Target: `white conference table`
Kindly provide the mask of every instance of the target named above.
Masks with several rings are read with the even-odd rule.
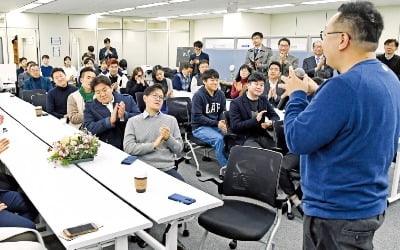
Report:
[[[388,199],[389,203],[391,203],[395,201],[400,199],[400,193],[398,190],[400,179],[400,140],[399,138],[397,153],[396,161],[394,169],[392,184],[390,195]]]
[[[77,164],[92,177],[116,194],[156,223],[164,223],[169,222],[171,227],[167,235],[165,248],[149,235],[141,231],[136,233],[156,249],[176,249],[177,245],[177,237],[178,233],[177,228],[178,222],[183,219],[223,204],[221,200],[170,176],[139,160],[137,160],[134,164],[127,166],[120,163],[128,154],[106,143],[102,142],[97,155],[92,162],[81,163]],[[0,94],[0,108],[6,111],[30,130],[34,134],[46,143],[51,144],[65,136],[69,136],[78,130],[68,125],[50,115],[48,116],[36,117],[34,107],[30,104],[18,98],[7,95]],[[144,194],[139,194],[135,192],[133,180],[134,175],[138,168],[142,168],[146,170],[148,174],[148,191]],[[186,205],[169,200],[167,197],[173,193],[177,193],[191,197],[196,199],[196,202],[190,205]]]
[[[97,157],[91,162],[80,163],[79,166],[104,185],[109,188],[130,204],[142,212],[152,220],[157,223],[170,223],[171,227],[166,238],[166,249],[176,249],[177,239],[177,224],[183,219],[222,205],[222,201],[196,188],[174,178],[140,160],[136,160],[132,165],[124,165],[120,163],[128,154],[108,144],[102,143]],[[147,181],[148,185],[145,193],[136,193],[134,186],[134,179],[135,173],[143,170],[148,173]],[[196,199],[196,202],[188,205],[173,201],[168,199],[168,196],[177,193]]]
[[[6,118],[1,128],[7,128],[7,132],[0,134],[0,138],[5,137],[10,139],[10,147],[0,155],[1,159],[18,182],[21,187],[35,206],[48,225],[66,249],[76,249],[95,245],[102,242],[115,241],[115,249],[128,250],[128,235],[152,227],[152,222],[139,213],[86,174],[80,169],[73,165],[66,167],[60,166],[56,167],[47,161],[48,153],[48,146],[7,114],[3,114]],[[80,236],[73,240],[68,241],[59,236],[63,229],[92,222],[102,226],[98,231]]]

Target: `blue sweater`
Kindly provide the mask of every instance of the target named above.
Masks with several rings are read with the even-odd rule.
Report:
[[[179,72],[175,74],[172,81],[173,89],[179,90],[188,91],[190,92],[190,88],[191,80],[192,80],[191,76],[189,76],[185,78],[181,72]]]
[[[53,69],[53,67],[49,65],[45,66],[47,65],[41,65],[40,69],[41,67],[42,76],[45,77],[51,77],[51,73]]]
[[[213,96],[208,93],[204,86],[195,93],[192,99],[191,117],[192,129],[194,130],[201,126],[217,127],[219,120],[223,120],[223,111],[225,110],[226,100],[224,94],[221,90],[217,89]]]
[[[386,201],[388,193],[388,170],[397,148],[400,130],[400,83],[394,73],[376,59],[361,62],[353,66],[349,71],[328,80],[318,90],[309,104],[304,91],[293,91],[286,107],[285,122],[285,128],[286,138],[290,151],[296,154],[301,154],[301,184],[304,195],[303,200],[305,214],[328,219],[357,219],[366,218],[380,214],[386,209]]]
[[[61,87],[57,86],[49,91],[47,96],[46,105],[47,112],[58,118],[63,118],[66,113],[67,115],[67,101],[69,94],[76,91],[77,89],[76,87],[69,85],[65,86],[67,87]]]

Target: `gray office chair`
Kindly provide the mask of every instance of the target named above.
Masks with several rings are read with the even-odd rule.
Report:
[[[197,177],[201,176],[200,165],[195,152],[196,149],[204,149],[204,153],[202,159],[204,161],[210,161],[209,152],[214,149],[208,144],[200,140],[193,136],[191,128],[190,118],[191,104],[191,99],[188,97],[175,97],[173,98],[167,98],[166,102],[168,114],[173,116],[177,119],[185,145],[189,148],[188,153],[191,153],[195,162],[196,166],[196,175]],[[187,154],[184,159],[188,164],[190,158]]]
[[[218,192],[223,195],[224,204],[223,206],[211,209],[201,214],[198,219],[199,224],[205,229],[199,249],[202,249],[208,232],[233,240],[229,245],[232,249],[236,248],[237,241],[259,241],[265,243],[269,250],[273,245],[272,240],[277,231],[281,221],[283,203],[286,202],[286,197],[278,197],[277,190],[282,158],[282,154],[274,151],[259,148],[243,146],[234,146],[229,157],[227,167],[223,181],[216,179],[199,179],[202,181],[212,181],[218,185]],[[263,241],[269,231],[270,233],[267,242]]]
[[[46,94],[46,90],[40,89],[36,89],[34,90],[22,90],[22,99],[27,102],[32,103],[32,101],[31,97],[36,94]]]
[[[32,105],[37,106],[42,106],[42,109],[45,111],[47,111],[46,104],[47,97],[47,93],[42,94],[38,93],[39,94],[33,94],[31,97],[31,101]]]

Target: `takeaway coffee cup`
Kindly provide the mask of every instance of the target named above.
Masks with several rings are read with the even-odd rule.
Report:
[[[42,111],[42,106],[36,106],[35,109],[36,116],[38,117],[42,116],[43,110]]]
[[[138,169],[135,174],[134,181],[137,194],[138,193],[143,193],[146,191],[147,185],[147,175],[146,171],[142,169]]]

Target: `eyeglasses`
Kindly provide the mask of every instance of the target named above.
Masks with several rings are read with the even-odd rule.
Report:
[[[144,75],[138,75],[140,74],[136,75],[138,77],[142,77]]]
[[[349,39],[351,39],[351,36],[347,33],[342,31],[328,32],[325,33],[325,31],[320,31],[320,39],[323,40],[324,40],[325,36],[331,34],[337,34],[344,33],[348,35]]]
[[[164,100],[164,96],[155,94],[152,94],[150,95],[153,99],[158,100],[156,99],[160,100]]]

